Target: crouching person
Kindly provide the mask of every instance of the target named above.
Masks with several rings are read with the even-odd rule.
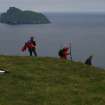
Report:
[[[69,49],[68,47],[64,47],[64,48],[59,50],[58,54],[61,59],[63,59],[67,60],[68,56],[69,55],[70,55],[69,51],[68,53]]]
[[[92,65],[92,60],[93,56],[90,56],[86,59],[85,64],[90,65]]]

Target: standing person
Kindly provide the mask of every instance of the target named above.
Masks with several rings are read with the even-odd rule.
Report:
[[[30,54],[31,56],[33,52],[34,56],[37,56],[36,47],[36,41],[35,41],[33,36],[32,38],[31,36],[30,41],[32,44],[33,45],[30,52]]]
[[[58,54],[61,59],[63,59],[67,60],[68,55],[70,55],[70,53],[68,53],[69,48],[68,47],[64,47],[64,48],[59,50]]]
[[[27,48],[30,55],[31,56],[33,56],[34,53],[34,56],[37,56],[36,47],[36,41],[34,41],[34,37],[31,37],[29,41],[26,42],[22,49],[23,52],[27,50]]]
[[[92,60],[93,56],[90,56],[86,59],[85,64],[90,65],[92,65]]]

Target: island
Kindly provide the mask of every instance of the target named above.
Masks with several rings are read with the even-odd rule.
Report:
[[[46,24],[50,23],[50,22],[45,15],[41,14],[43,13],[35,12],[27,10],[24,11],[15,7],[10,7],[7,11],[6,13],[2,13],[0,16],[0,22],[3,23],[14,25],[21,24]]]

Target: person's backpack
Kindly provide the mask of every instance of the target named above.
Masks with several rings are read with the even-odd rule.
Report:
[[[58,53],[58,54],[61,58],[63,55],[63,49],[60,49]]]

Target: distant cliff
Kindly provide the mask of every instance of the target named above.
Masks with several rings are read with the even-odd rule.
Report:
[[[7,11],[6,13],[2,13],[0,16],[0,21],[1,23],[14,24],[46,24],[51,22],[48,20],[46,16],[45,16],[41,13],[30,11],[23,11],[19,9],[14,7],[10,7]]]

